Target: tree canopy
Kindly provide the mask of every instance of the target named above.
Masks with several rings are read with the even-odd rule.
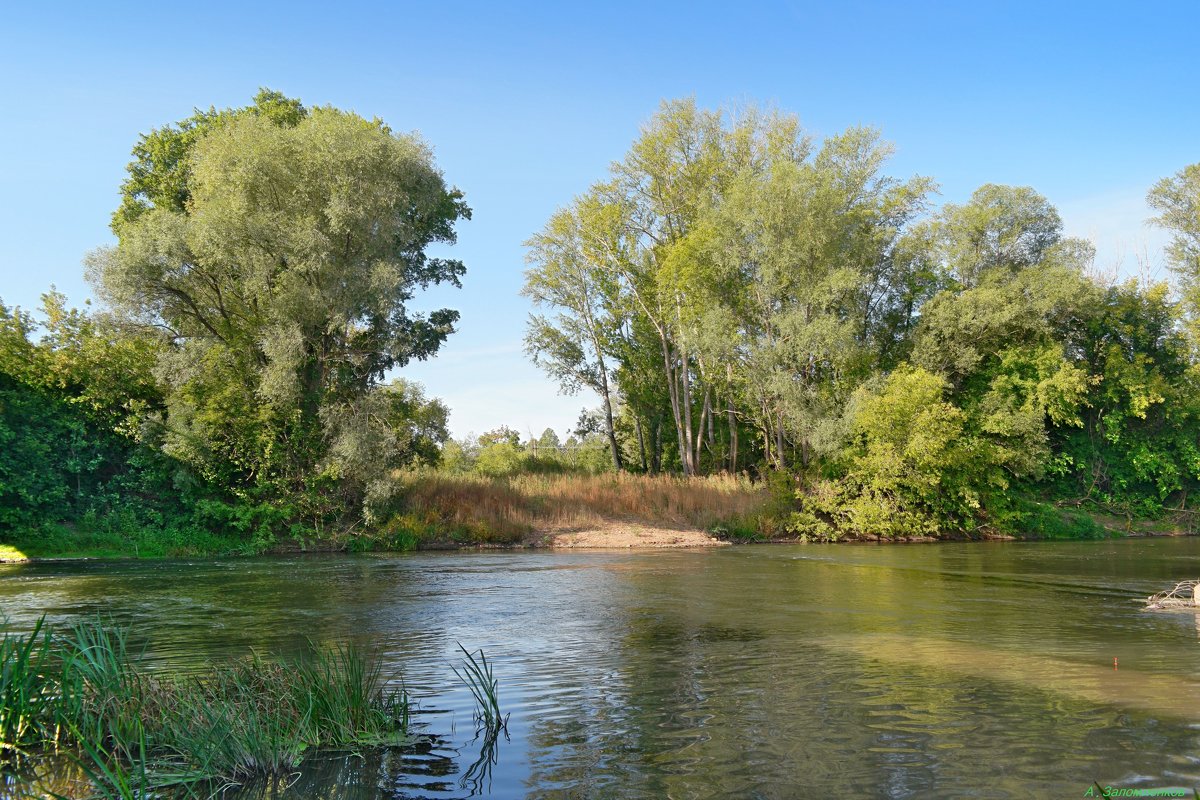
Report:
[[[1110,283],[1095,276],[1091,243],[1065,237],[1057,209],[1033,188],[984,184],[964,203],[932,208],[933,182],[923,177],[896,179],[886,172],[890,149],[872,129],[851,129],[816,141],[793,117],[754,108],[705,110],[688,100],[664,103],[609,174],[557,212],[530,241],[525,291],[543,311],[531,317],[526,342],[529,353],[567,392],[588,387],[599,393],[618,465],[623,458],[648,470],[676,467],[686,475],[743,470],[790,472],[801,477],[801,517],[843,531],[1014,529],[1028,521],[1038,498],[1097,503],[1110,510],[1150,514],[1174,497],[1181,503],[1200,477],[1193,453],[1200,436],[1195,401],[1198,335],[1186,343],[1181,332],[1200,317],[1200,170],[1192,166],[1157,184],[1148,198],[1173,236],[1168,255],[1179,280],[1179,296],[1160,283]]]
[[[164,390],[164,451],[195,469],[205,480],[240,492],[274,498],[305,496],[324,514],[333,500],[361,499],[367,478],[350,465],[376,461],[347,451],[351,446],[382,447],[384,440],[365,431],[388,417],[396,393],[381,384],[391,370],[434,355],[453,329],[459,313],[448,308],[420,314],[411,307],[417,291],[439,283],[459,284],[465,268],[460,261],[428,256],[429,245],[455,242],[455,223],[471,216],[460,192],[447,186],[427,145],[414,135],[396,135],[385,123],[328,107],[306,108],[298,101],[264,90],[247,109],[202,112],[140,138],[113,224],[120,243],[91,254],[87,271],[99,297],[122,319],[158,331],[161,341],[154,371]]]

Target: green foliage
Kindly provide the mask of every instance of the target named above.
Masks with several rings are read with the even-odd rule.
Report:
[[[169,339],[154,364],[164,395],[163,449],[210,484],[225,487],[240,499],[277,502],[302,495],[305,518],[357,516],[376,470],[394,462],[431,456],[437,444],[437,415],[410,386],[379,387],[386,371],[433,355],[452,330],[458,313],[445,308],[422,316],[408,306],[417,289],[438,283],[458,284],[465,267],[458,261],[427,256],[427,246],[455,241],[454,223],[471,215],[459,192],[446,186],[427,146],[414,136],[395,135],[384,123],[327,107],[306,109],[296,101],[261,92],[253,108],[202,114],[144,137],[137,150],[116,226],[120,245],[91,255],[88,273],[99,294],[122,318],[166,330]],[[421,412],[403,419],[406,431],[389,426],[417,406]],[[326,492],[320,477],[327,472],[337,488]]]
[[[804,488],[770,516],[806,539],[828,539],[841,534],[897,536],[1055,527],[1015,498],[1048,494],[1130,515],[1161,515],[1199,486],[1196,350],[1200,265],[1200,168],[1194,165],[1157,184],[1148,199],[1173,237],[1167,257],[1180,278],[1183,303],[1175,306],[1164,286],[1105,283],[1091,276],[1094,247],[1062,235],[1062,221],[1052,203],[1031,188],[984,184],[968,200],[924,217],[933,184],[923,177],[900,181],[883,172],[891,150],[872,129],[851,129],[816,143],[792,117],[754,109],[706,110],[687,100],[664,103],[606,178],[552,216],[530,241],[525,293],[551,313],[531,318],[526,344],[532,358],[569,391],[586,385],[601,394],[615,414],[603,430],[622,440],[612,450],[652,471],[678,467],[684,474],[749,467],[798,475]],[[497,471],[512,470],[513,454],[496,453]]]
[[[1112,510],[1134,516],[1156,516],[1162,513],[1168,498],[1187,491],[1200,479],[1200,455],[1196,432],[1200,425],[1197,376],[1188,341],[1181,330],[1178,307],[1172,303],[1166,285],[1139,286],[1132,282],[1109,287],[1077,335],[1081,363],[1094,375],[1080,428],[1060,427],[1053,431],[1058,468],[1052,480],[1062,495],[1093,500]]]
[[[552,216],[530,240],[523,293],[537,305],[525,338],[526,352],[566,392],[593,390],[601,399],[564,443],[552,429],[529,443],[507,425],[461,442],[449,440],[446,407],[393,370],[436,354],[459,318],[450,308],[419,315],[410,309],[418,291],[438,282],[458,285],[465,267],[426,251],[455,241],[455,225],[471,216],[460,192],[446,184],[427,145],[380,122],[262,90],[246,108],[202,111],[140,137],[111,223],[119,244],[90,255],[87,268],[107,311],[72,310],[56,291],[45,294],[40,316],[0,305],[0,541],[34,555],[68,552],[147,555],[261,551],[314,533],[352,547],[412,547],[426,538],[512,540],[529,531],[528,523],[494,522],[490,532],[441,507],[432,516],[415,507],[399,476],[428,468],[510,482],[519,476],[632,471],[766,475],[776,499],[756,518],[722,517],[725,534],[758,537],[786,530],[806,540],[1002,532],[1047,537],[1094,535],[1085,517],[1056,509],[1071,505],[1129,517],[1159,517],[1187,507],[1200,475],[1200,164],[1157,183],[1147,199],[1172,237],[1167,253],[1179,290],[1147,282],[1107,283],[1092,275],[1092,245],[1062,236],[1062,219],[1048,200],[1030,188],[984,184],[966,202],[930,210],[931,180],[887,175],[891,149],[874,129],[855,128],[815,141],[791,115],[750,108],[707,110],[690,100],[665,102],[606,176]]]
[[[439,467],[442,472],[461,475],[472,474],[498,478],[520,475],[597,474],[613,470],[614,466],[610,450],[603,434],[594,429],[578,438],[572,436],[562,443],[554,431],[547,428],[538,440],[522,443],[518,432],[506,424],[476,437],[445,441],[441,450]],[[590,414],[584,413],[589,424],[597,422]]]
[[[842,457],[847,468],[837,510],[838,525],[855,534],[894,537],[937,534],[943,530],[970,527],[991,482],[997,481],[995,458],[986,443],[969,436],[965,412],[945,400],[948,381],[923,369],[903,367],[892,373],[878,391],[860,390],[850,407],[851,440]]]
[[[1052,540],[1061,539],[1081,540],[1106,538],[1112,535],[1091,516],[1083,512],[1059,509],[1048,503],[1026,500],[1016,503],[1020,521],[1018,530],[1023,535],[1031,538]]]
[[[176,484],[179,465],[156,450],[154,418],[162,404],[149,368],[156,346],[154,340],[74,310],[67,310],[61,294],[46,294],[40,324],[29,314],[0,306],[0,537],[32,544],[38,550],[35,533],[65,523],[99,535],[119,523],[128,528],[185,526],[189,515],[187,499]]]
[[[968,203],[962,206],[947,205],[934,225],[938,241],[937,254],[950,279],[965,287],[976,286],[991,274],[1017,274],[1022,270],[1043,263],[1053,248],[1060,246],[1062,222],[1059,215],[1046,199],[1029,187],[1011,187],[988,184],[976,190]]]
[[[0,306],[0,535],[41,553],[57,551],[66,529],[74,529],[80,548],[133,554],[185,552],[222,542],[220,549],[262,551],[290,530],[378,520],[393,510],[387,477],[393,470],[437,463],[446,432],[447,408],[404,379],[382,383],[386,372],[435,353],[458,317],[452,309],[417,315],[407,307],[416,290],[442,281],[457,285],[464,269],[458,261],[427,256],[428,245],[454,242],[454,223],[471,215],[459,192],[446,186],[427,146],[414,136],[396,136],[386,125],[331,108],[313,108],[264,89],[246,109],[203,112],[145,135],[138,142],[112,225],[120,244],[88,256],[89,277],[110,311],[100,315],[68,308],[61,294],[46,294],[41,318]]]
[[[523,448],[508,441],[502,441],[481,447],[475,462],[475,470],[481,474],[496,477],[517,473],[522,470],[527,455]]]
[[[128,223],[132,223],[153,208],[182,212],[186,211],[192,192],[190,184],[195,158],[195,146],[208,133],[239,118],[254,116],[281,127],[295,127],[309,112],[299,101],[267,89],[260,89],[251,106],[235,110],[196,110],[192,116],[178,123],[161,127],[141,136],[133,149],[134,160],[127,167],[128,176],[121,186],[121,205],[112,217],[112,230],[120,236]]]
[[[1160,214],[1153,221],[1171,233],[1172,237],[1166,253],[1168,262],[1177,275],[1186,309],[1188,325],[1194,347],[1200,343],[1200,163],[1187,166],[1174,175],[1158,182],[1148,194],[1147,203]]]

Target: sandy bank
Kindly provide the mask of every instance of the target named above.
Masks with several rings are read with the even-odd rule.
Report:
[[[687,529],[676,529],[625,522],[606,522],[594,527],[569,531],[550,531],[539,534],[539,544],[556,548],[584,549],[593,548],[686,548],[728,546],[729,542],[720,540],[701,530]]]

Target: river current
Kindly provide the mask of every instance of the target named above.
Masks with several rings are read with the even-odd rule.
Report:
[[[0,609],[14,629],[29,629],[43,613],[53,623],[99,614],[130,629],[154,669],[185,671],[249,653],[295,656],[310,646],[353,641],[378,651],[413,696],[424,747],[366,755],[324,754],[313,758],[281,797],[348,800],[481,797],[518,798],[978,798],[1083,797],[1091,785],[1155,789],[1200,786],[1200,614],[1142,611],[1144,597],[1183,579],[1200,577],[1200,539],[1146,539],[1075,543],[951,543],[922,545],[752,546],[693,551],[508,552],[286,557],[209,561],[40,563],[0,566]],[[509,731],[494,741],[476,734],[470,695],[450,669],[461,662],[458,645],[483,650],[494,665]]]

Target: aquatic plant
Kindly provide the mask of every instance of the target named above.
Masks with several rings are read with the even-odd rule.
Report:
[[[282,663],[254,656],[187,677],[161,677],[143,670],[124,630],[93,620],[56,635],[39,623],[29,635],[7,633],[0,641],[3,750],[13,758],[34,758],[50,746],[64,744],[99,796],[113,800],[133,800],[167,792],[173,796],[195,795],[200,787],[214,787],[282,777],[294,772],[307,752],[318,747],[379,747],[410,743],[408,693],[384,680],[381,659],[352,646],[312,651],[308,657]]]
[[[0,637],[0,762],[13,759],[23,753],[24,749],[44,742],[57,740],[57,733],[54,722],[55,687],[49,676],[53,668],[52,662],[54,654],[49,633],[44,630],[44,618],[38,620],[33,631],[25,637],[0,629],[4,633]]]
[[[455,675],[467,685],[476,702],[476,720],[482,724],[487,731],[495,731],[507,727],[507,717],[501,714],[498,696],[498,682],[482,649],[477,650],[477,656],[458,643],[458,647],[465,657],[461,670],[456,666],[451,665]]]

